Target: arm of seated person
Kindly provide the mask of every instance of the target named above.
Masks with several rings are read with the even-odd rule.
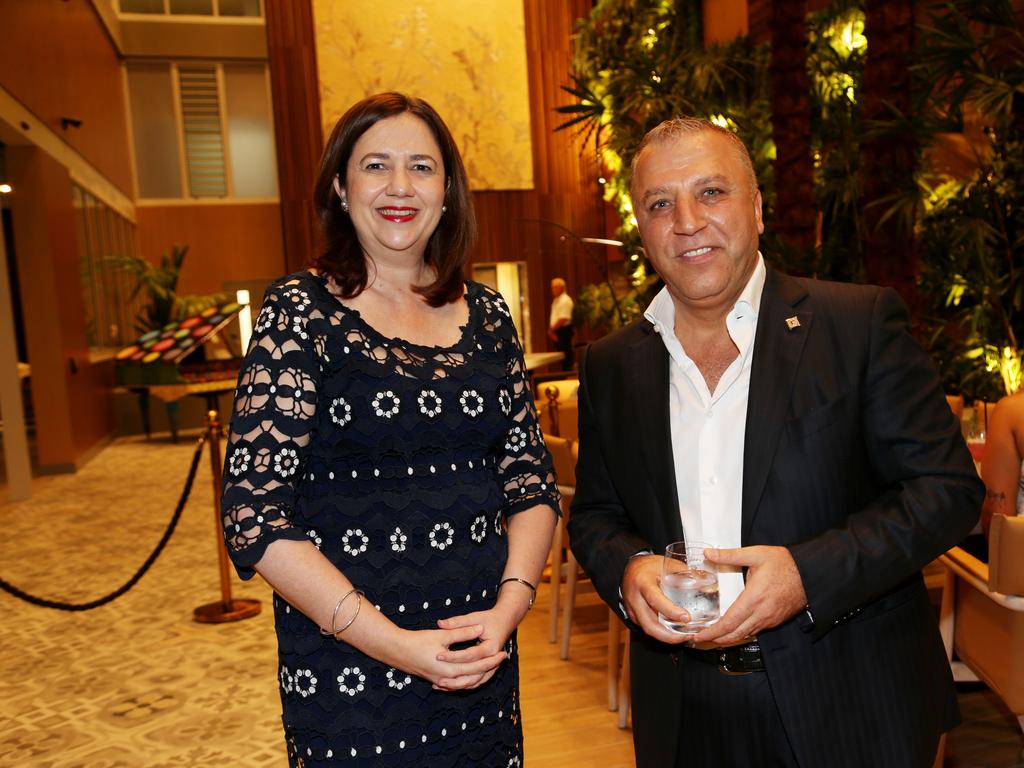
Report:
[[[986,494],[982,510],[981,521],[983,531],[988,537],[993,514],[1016,515],[1016,499],[1020,481],[1022,455],[1020,444],[1024,431],[1024,396],[1011,396],[1001,400],[993,411],[989,421],[981,472],[986,488]]]

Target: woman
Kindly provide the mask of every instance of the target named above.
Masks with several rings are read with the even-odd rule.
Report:
[[[551,463],[540,435],[517,337],[507,308],[498,293],[460,277],[475,227],[466,175],[452,136],[436,112],[421,99],[386,92],[353,106],[335,126],[323,156],[314,196],[327,242],[313,269],[283,278],[269,287],[239,379],[226,462],[223,514],[227,546],[243,579],[258,571],[274,588],[284,729],[291,766],[349,765],[518,766],[522,763],[515,629],[532,603],[559,507]]]
[[[1022,482],[1022,463],[1024,459],[1024,394],[1016,394],[1002,398],[997,404],[988,420],[984,454],[982,459],[981,474],[986,487],[986,498],[982,509],[981,524],[986,540],[990,529],[993,515],[1000,514],[1012,516],[1024,513],[1024,486]]]

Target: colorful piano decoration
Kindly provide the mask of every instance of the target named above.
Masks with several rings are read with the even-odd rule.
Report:
[[[246,306],[236,301],[219,306],[213,306],[183,320],[169,323],[161,328],[148,331],[116,354],[117,383],[124,386],[171,384],[205,381],[236,375],[240,362],[238,353],[227,355],[227,359],[214,359],[215,355],[200,355],[201,360],[190,363],[182,362],[216,336]]]

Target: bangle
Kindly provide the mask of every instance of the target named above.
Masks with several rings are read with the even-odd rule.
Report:
[[[352,588],[338,600],[333,610],[331,624],[331,631],[327,631],[320,627],[320,634],[323,636],[330,636],[338,639],[339,635],[349,628],[356,619],[361,609],[361,599],[365,594],[355,588]],[[336,625],[337,617],[341,607],[349,597],[355,593],[357,602],[355,611],[347,623],[339,629]]]
[[[499,582],[498,589],[499,591],[504,584],[511,582],[522,584],[531,590],[531,594],[528,605],[528,610],[533,607],[536,595],[537,589],[533,584],[526,580],[519,577],[507,577]]]

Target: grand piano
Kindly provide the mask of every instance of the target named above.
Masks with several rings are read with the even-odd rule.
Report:
[[[116,380],[121,391],[129,391],[138,395],[144,430],[148,438],[151,432],[150,405],[153,396],[165,403],[173,442],[178,442],[178,400],[193,395],[204,397],[209,410],[217,410],[217,395],[234,390],[244,348],[251,330],[251,321],[247,304],[236,301],[218,306],[212,306],[192,316],[146,332],[116,354]]]

